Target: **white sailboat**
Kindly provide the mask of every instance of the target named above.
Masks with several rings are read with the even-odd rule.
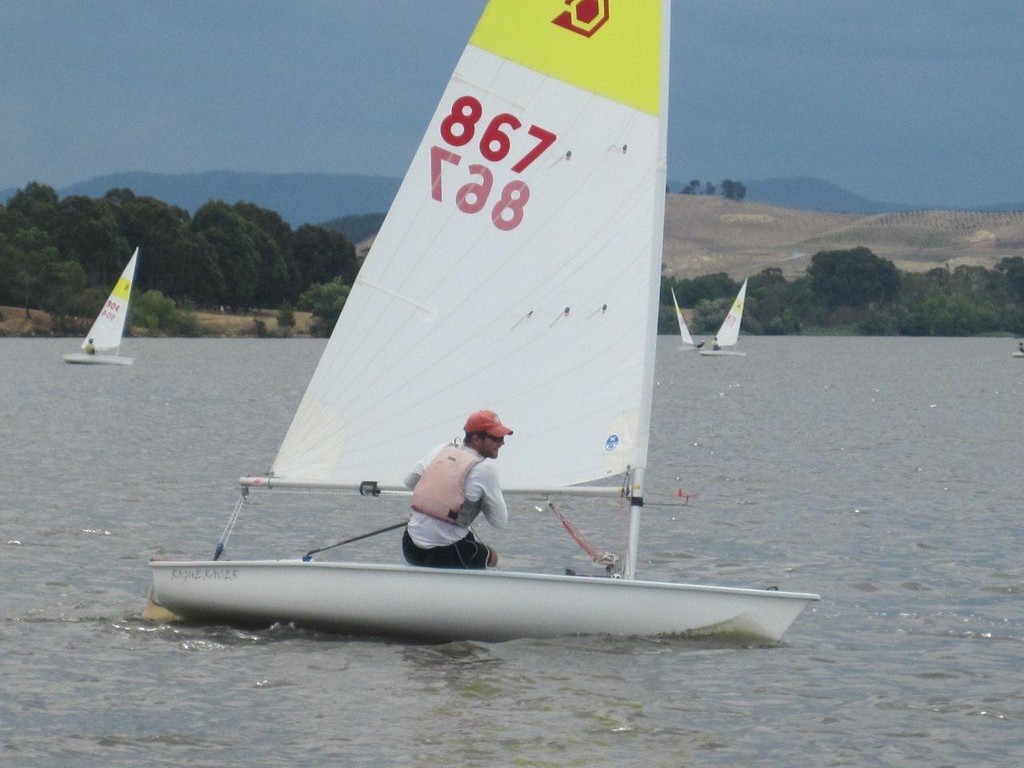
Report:
[[[732,632],[776,642],[817,594],[637,580],[636,568],[653,387],[664,208],[670,0],[631,0],[607,15],[607,4],[523,3],[519,0],[490,0],[459,62],[348,300],[268,475],[241,478],[242,491],[315,488],[359,491],[371,505],[375,496],[406,493],[402,480],[425,449],[451,438],[470,411],[493,407],[515,430],[498,467],[506,497],[575,495],[629,499],[629,539],[617,578],[506,571],[439,570],[402,565],[398,542],[393,565],[322,560],[220,560],[227,530],[212,560],[151,561],[152,602],[186,620],[264,626],[279,622],[336,632],[437,641],[472,639],[491,641],[588,633],[635,635]]]
[[[670,288],[674,307],[679,327],[681,340],[684,349],[693,349],[697,348],[693,339],[688,329],[686,322],[674,293],[674,288]]]
[[[85,364],[132,365],[134,358],[120,356],[119,351],[127,318],[138,253],[137,247],[113,288],[104,305],[81,344],[83,352],[63,354],[63,359],[66,363]]]
[[[745,279],[736,297],[711,346],[706,346],[699,350],[702,356],[744,356],[746,353],[733,349],[738,341],[747,286],[747,280]]]

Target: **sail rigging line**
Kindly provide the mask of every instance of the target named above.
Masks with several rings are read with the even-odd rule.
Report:
[[[380,292],[390,297],[403,302],[411,306],[419,311],[428,315],[434,314],[435,310],[428,306],[422,304],[402,294],[387,288],[379,284],[357,276],[356,281],[361,284]]]
[[[311,550],[302,556],[303,563],[311,561],[313,555],[330,549],[377,535],[403,527],[408,524],[408,520],[395,524],[363,534],[340,541],[333,544]]]
[[[248,487],[242,486],[240,497],[236,505],[216,546],[213,558],[214,561],[218,560],[226,547],[227,541],[240,514],[241,509],[248,496]]]
[[[451,82],[470,87],[479,92],[485,94],[503,102],[513,109],[520,113],[525,113],[528,109],[528,105],[503,94],[476,81],[457,72],[451,76]]]
[[[531,319],[535,311],[531,310],[524,315],[525,316],[520,317],[512,327],[513,331],[519,324],[525,320]]]
[[[563,161],[570,161],[572,158],[572,150],[567,150],[564,154],[557,157],[548,167],[551,168]]]
[[[555,515],[574,541],[589,555],[594,562],[606,566],[609,571],[619,562],[619,556],[609,552],[600,552],[590,543],[567,517],[561,513],[552,501],[548,500],[548,507]]]

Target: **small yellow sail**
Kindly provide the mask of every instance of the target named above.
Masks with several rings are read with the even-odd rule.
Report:
[[[111,295],[112,298],[118,298],[124,301],[128,301],[131,290],[131,281],[127,276],[122,275],[113,288]]]

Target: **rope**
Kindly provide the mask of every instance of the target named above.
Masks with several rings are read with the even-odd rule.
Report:
[[[245,502],[248,495],[248,488],[243,488],[239,499],[232,513],[217,545],[215,551],[213,558],[214,561],[218,560],[225,548],[231,532],[239,516],[242,507]]]
[[[576,529],[572,522],[559,511],[552,501],[548,500],[548,504],[549,508],[555,515],[573,539],[591,558],[595,562],[602,565],[613,566],[618,563],[619,557],[612,553],[607,552],[601,553],[587,541],[583,535]]]

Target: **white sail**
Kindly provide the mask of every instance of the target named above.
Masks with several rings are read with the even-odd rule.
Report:
[[[739,292],[717,335],[716,339],[719,346],[724,348],[736,345],[739,335],[747,285],[747,280],[744,280]]]
[[[670,287],[674,307],[678,322],[682,344],[687,346],[694,347],[694,342],[689,332],[684,318],[674,293],[674,289]]]
[[[314,485],[378,481],[384,486],[398,485],[424,448],[456,436],[467,414],[482,407],[495,410],[516,432],[502,453],[502,482],[507,489],[560,487],[613,476],[646,463],[664,216],[667,91],[667,2],[640,0],[600,31],[553,4],[501,0],[489,3],[447,87],[386,220],[366,260],[274,464],[272,474],[283,481]]]
[[[136,248],[131,258],[117,281],[104,305],[81,344],[81,349],[86,349],[91,341],[97,351],[117,350],[120,346],[127,317],[139,248]]]

